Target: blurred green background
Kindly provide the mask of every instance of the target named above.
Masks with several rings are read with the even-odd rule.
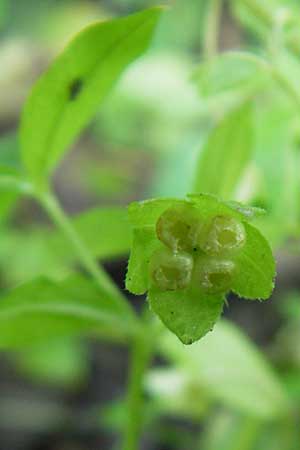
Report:
[[[155,196],[183,196],[192,189],[197,164],[212,129],[235,105],[249,98],[253,111],[252,147],[245,169],[238,175],[234,192],[230,198],[266,208],[267,214],[257,222],[272,243],[278,264],[277,285],[272,299],[264,304],[243,302],[233,296],[229,298],[230,307],[214,332],[187,350],[167,333],[161,341],[159,354],[146,378],[147,407],[145,413],[146,431],[142,450],[298,450],[300,446],[300,276],[299,154],[300,136],[300,6],[297,0],[227,0],[222,5],[217,43],[223,58],[216,55],[207,63],[207,15],[210,2],[205,0],[170,0],[150,50],[127,70],[89,127],[55,174],[53,184],[66,210],[72,215],[96,206],[126,206],[129,202]],[[126,413],[123,402],[127,365],[127,348],[89,338],[84,340],[58,338],[50,342],[31,344],[13,353],[2,352],[0,360],[0,450],[88,450],[118,447],[117,436],[122,427]],[[74,34],[92,21],[124,15],[162,2],[151,0],[109,0],[105,1],[61,0],[0,0],[0,165],[17,166],[19,149],[16,134],[23,103],[33,83]],[[14,194],[1,192],[0,213],[0,281],[2,290],[29,280],[39,274],[55,275],[69,256],[61,237],[55,235],[43,212],[32,202],[18,199]],[[123,228],[128,239],[121,250],[114,251],[95,223],[91,228],[92,246],[98,246],[107,269],[122,289],[128,252],[129,229]],[[238,54],[226,56],[230,50],[251,52],[258,61],[266,55],[273,55],[279,81],[260,71],[258,62],[245,59]],[[228,157],[224,148],[224,161],[238,156],[230,153],[231,142],[229,138]],[[139,299],[129,298],[138,309],[143,302]],[[235,125],[237,132],[241,125],[238,119]],[[250,138],[245,134],[242,143]]]

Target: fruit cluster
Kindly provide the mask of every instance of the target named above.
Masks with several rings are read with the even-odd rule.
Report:
[[[152,254],[149,265],[151,280],[161,291],[184,289],[193,284],[207,293],[215,294],[229,291],[236,268],[234,260],[237,253],[244,247],[246,240],[246,234],[244,226],[239,220],[228,215],[218,215],[206,220],[201,219],[198,210],[192,206],[186,205],[167,209],[163,212],[156,223],[156,234],[163,246]]]

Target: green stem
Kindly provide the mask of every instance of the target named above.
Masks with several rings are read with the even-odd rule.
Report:
[[[215,56],[218,50],[219,29],[219,25],[221,16],[222,8],[222,0],[209,0],[207,8],[206,19],[205,24],[204,47],[204,54],[206,59],[210,59]]]
[[[124,433],[124,438],[122,450],[138,450],[144,416],[144,410],[143,387],[144,375],[150,362],[153,350],[153,340],[154,336],[150,336],[145,329],[143,335],[137,336],[132,345],[131,352],[131,360],[128,384],[127,401],[127,421]]]
[[[110,294],[113,302],[114,300],[117,305],[123,308],[124,312],[129,313],[129,317],[137,321],[136,315],[128,302],[104,270],[93,258],[83,242],[59,204],[55,197],[52,193],[47,192],[40,195],[38,195],[38,199],[47,211],[49,215],[58,228],[60,228],[73,247],[77,254],[79,259],[84,267],[94,278],[100,288]]]

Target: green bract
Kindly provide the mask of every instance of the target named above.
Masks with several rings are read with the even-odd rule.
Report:
[[[135,294],[142,294],[148,291],[148,298],[151,307],[169,329],[175,333],[184,344],[190,344],[199,339],[211,329],[221,314],[226,294],[231,290],[241,297],[252,299],[267,299],[272,292],[275,273],[275,263],[269,244],[257,229],[247,222],[257,215],[257,210],[234,203],[222,202],[214,196],[206,194],[190,195],[185,200],[173,199],[155,199],[131,204],[129,208],[129,216],[133,229],[133,242],[126,281],[126,288]]]

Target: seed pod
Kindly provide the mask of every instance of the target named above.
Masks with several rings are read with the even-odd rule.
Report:
[[[149,266],[151,278],[155,285],[162,290],[175,290],[187,288],[191,280],[193,265],[193,258],[188,254],[183,252],[174,254],[168,249],[163,248],[157,251],[152,255]]]
[[[192,207],[182,205],[182,206],[167,209],[159,218],[156,225],[156,231],[158,239],[174,252],[186,251],[191,252],[197,247],[200,231],[202,227],[202,223],[197,214]]]
[[[195,267],[194,276],[193,278],[195,283],[199,283],[200,287],[204,292],[212,294],[221,293],[227,293],[230,289],[235,271],[235,265],[233,261],[229,260],[222,259],[222,260],[216,258],[210,257],[200,257],[196,263]]]
[[[209,255],[226,255],[239,250],[245,245],[246,239],[246,232],[243,224],[233,217],[227,216],[215,216],[209,224],[204,239],[200,244],[202,250]]]

